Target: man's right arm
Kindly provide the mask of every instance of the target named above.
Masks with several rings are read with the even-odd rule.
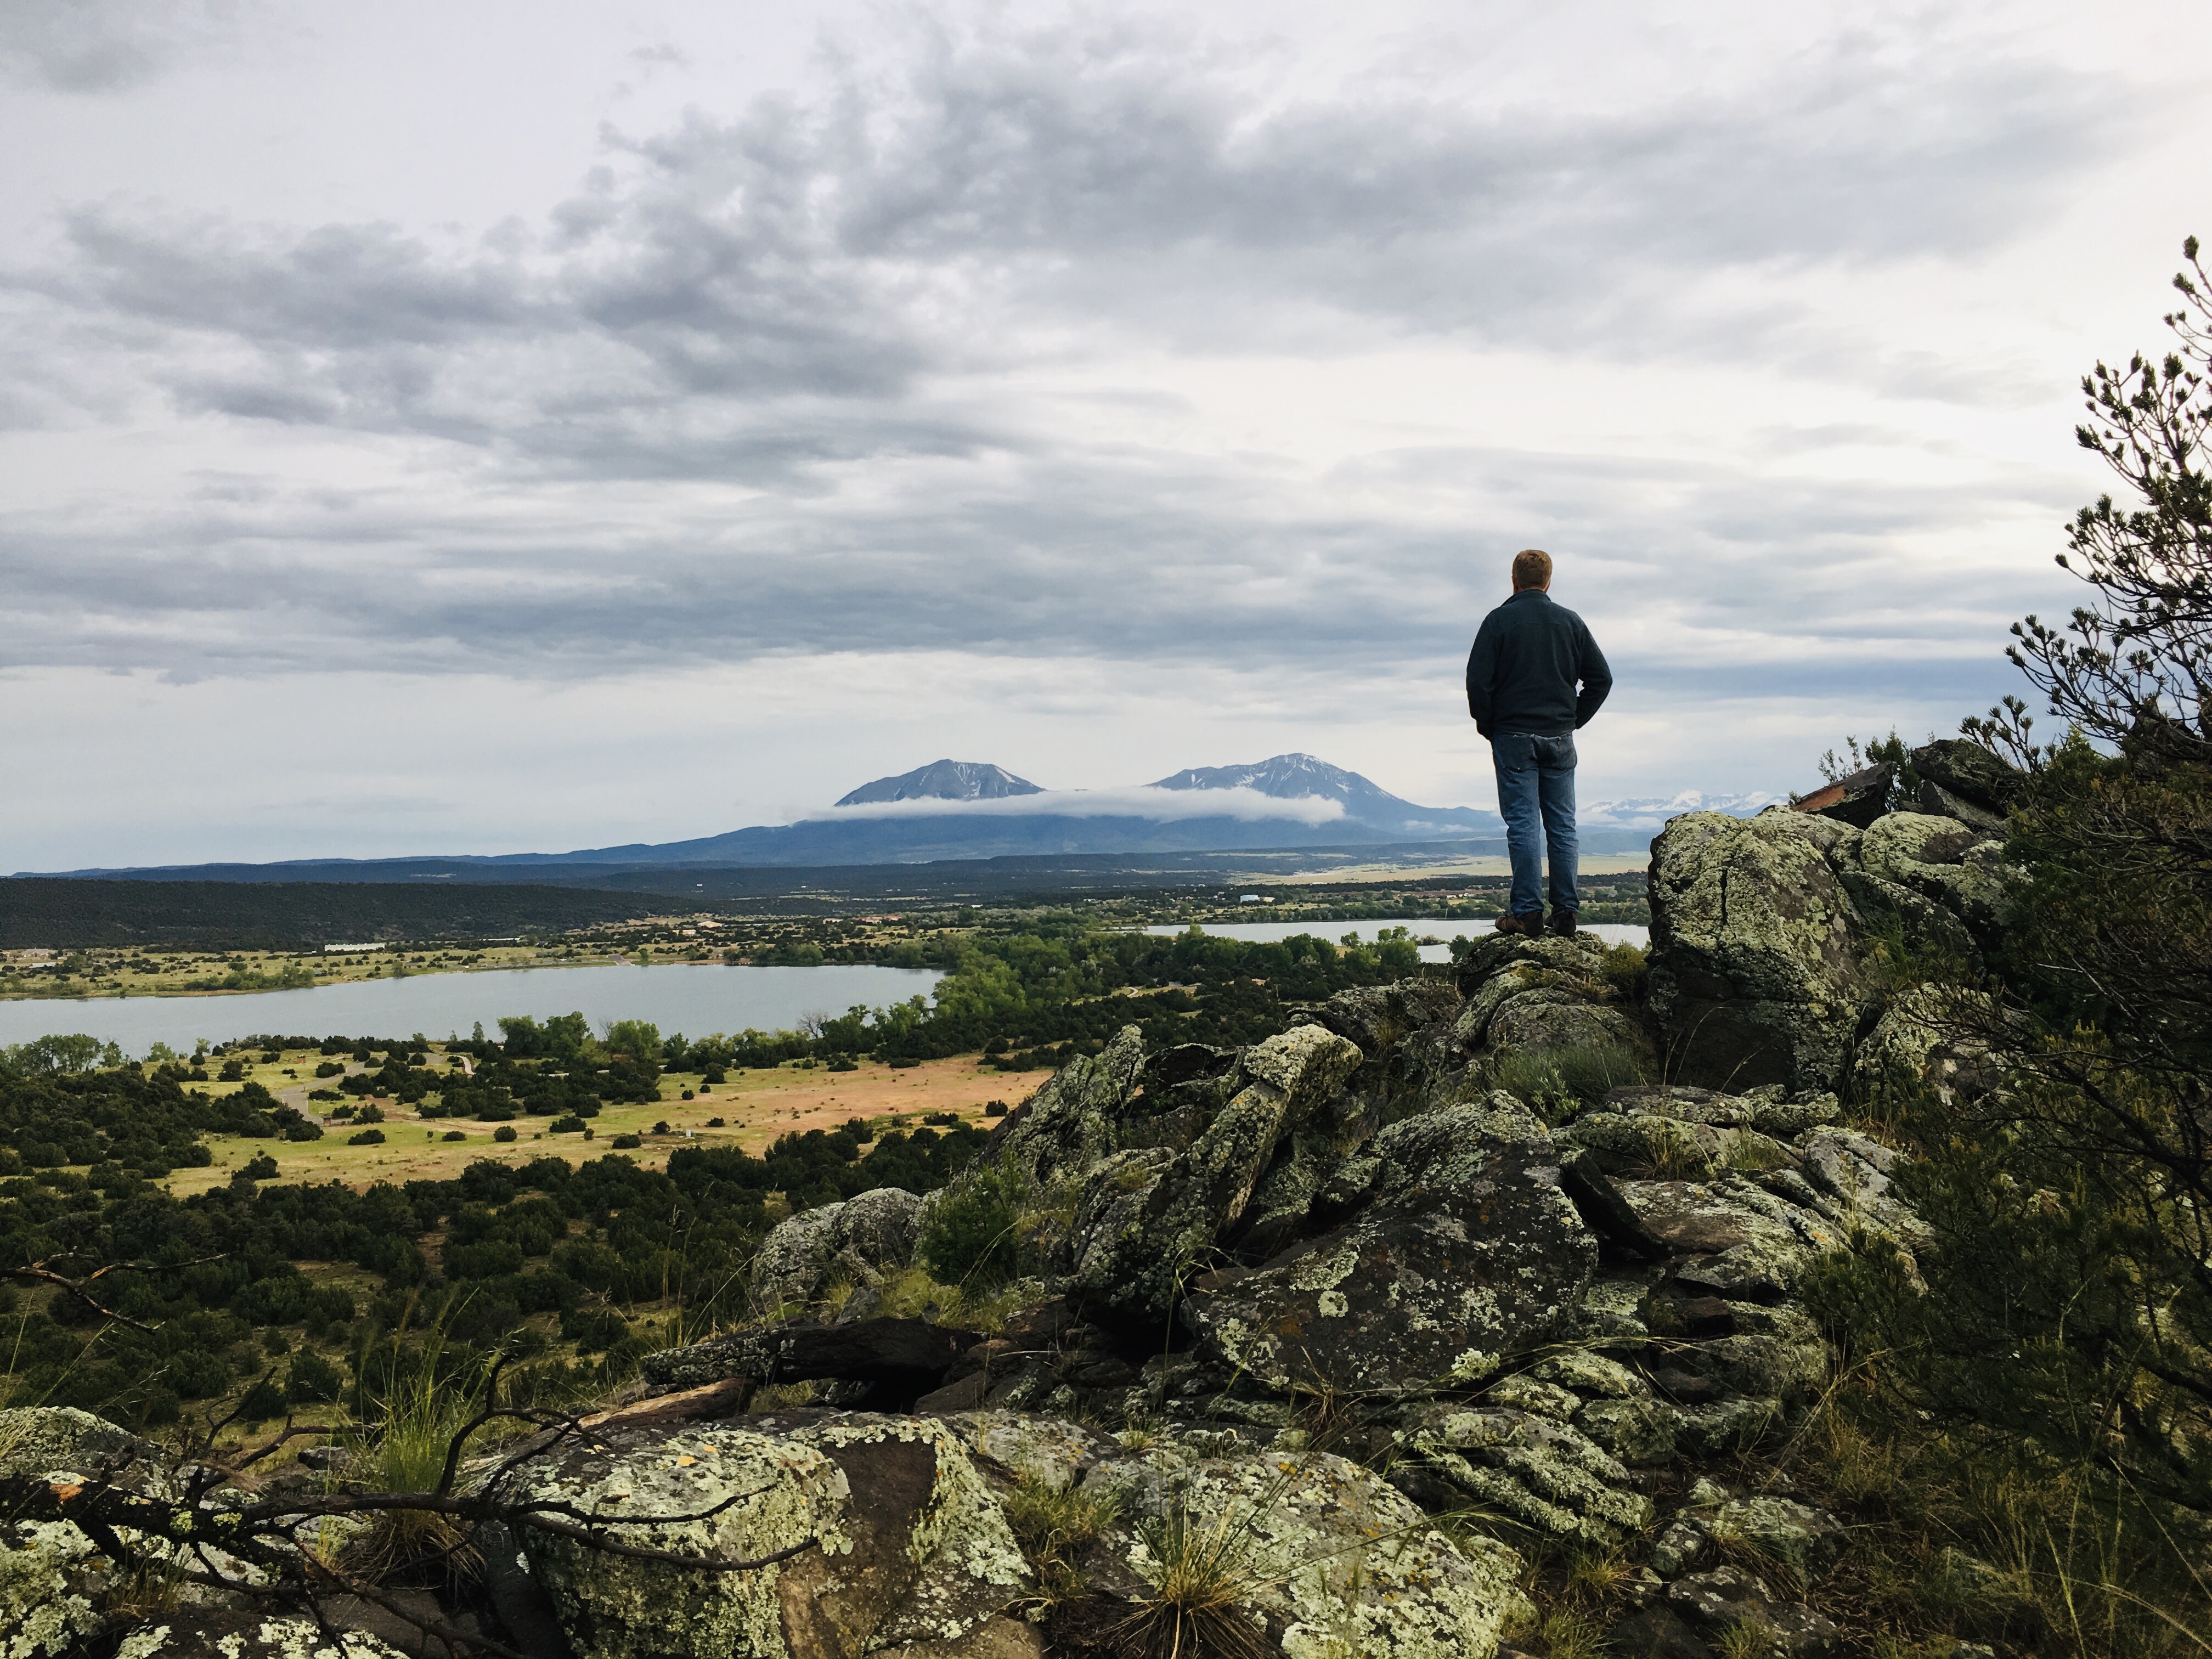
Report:
[[[1578,730],[1588,723],[1605,701],[1613,684],[1610,667],[1587,627],[1577,621],[1580,690],[1577,698],[1576,726]]]
[[[1479,735],[1490,737],[1489,724],[1492,706],[1492,690],[1497,663],[1496,630],[1492,618],[1486,618],[1474,641],[1467,669],[1466,683],[1470,716],[1476,723]]]

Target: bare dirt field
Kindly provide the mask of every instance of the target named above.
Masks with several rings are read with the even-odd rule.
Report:
[[[545,1133],[545,1119],[517,1118],[518,1139],[504,1144],[493,1140],[494,1126],[465,1119],[422,1120],[385,1101],[384,1145],[349,1146],[352,1124],[327,1122],[322,1140],[301,1143],[210,1135],[211,1167],[176,1170],[165,1185],[179,1197],[221,1185],[257,1154],[273,1158],[282,1181],[341,1181],[358,1189],[381,1182],[455,1178],[466,1164],[484,1158],[515,1164],[552,1154],[574,1164],[607,1154],[614,1134],[638,1133],[643,1145],[620,1153],[649,1168],[664,1167],[668,1152],[680,1144],[732,1144],[757,1153],[783,1133],[836,1128],[856,1115],[882,1127],[895,1118],[918,1127],[924,1114],[948,1112],[981,1124],[985,1104],[995,1099],[1016,1106],[1046,1079],[1048,1073],[1005,1073],[982,1069],[976,1056],[965,1056],[899,1070],[866,1060],[854,1073],[793,1066],[738,1073],[703,1093],[699,1074],[669,1073],[661,1079],[659,1103],[606,1105],[590,1125],[593,1139]],[[324,1103],[307,1101],[310,1083],[286,1079],[274,1065],[251,1070],[279,1098],[313,1115]],[[655,1136],[652,1125],[665,1121],[672,1133]],[[456,1142],[441,1139],[453,1130],[466,1137]],[[714,1116],[726,1120],[722,1128],[708,1127]]]

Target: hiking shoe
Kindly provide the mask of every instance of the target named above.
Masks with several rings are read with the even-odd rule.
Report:
[[[1494,923],[1496,931],[1504,933],[1540,938],[1543,933],[1542,914],[1539,911],[1527,915],[1510,914],[1500,915]]]
[[[1578,924],[1577,912],[1554,909],[1551,915],[1547,930],[1552,936],[1560,938],[1572,938],[1577,934]]]

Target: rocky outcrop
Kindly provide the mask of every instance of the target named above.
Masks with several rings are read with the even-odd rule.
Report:
[[[1834,1089],[1850,1079],[1856,1045],[1882,1012],[1883,976],[1871,967],[1881,934],[1894,930],[1911,948],[1970,964],[2003,925],[2011,878],[1997,839],[1955,818],[1904,811],[1880,817],[1863,831],[1826,818],[1772,808],[1747,821],[1704,812],[1672,820],[1654,843],[1650,884],[1653,933],[1650,1006],[1670,1073],[1693,1083],[1734,1089],[1774,1083],[1793,1091]]]
[[[1339,993],[1244,1048],[1147,1045],[1134,1026],[1062,1069],[995,1129],[976,1169],[929,1200],[884,1190],[785,1219],[751,1266],[757,1322],[644,1360],[641,1398],[589,1419],[498,1480],[645,1553],[615,1553],[506,1516],[473,1613],[512,1644],[587,1659],[871,1653],[902,1659],[1033,1659],[1103,1652],[1155,1617],[1179,1552],[1215,1549],[1233,1585],[1233,1614],[1269,1653],[1487,1659],[1520,1607],[1521,1557],[1480,1527],[1633,1561],[1635,1611],[1617,1650],[1839,1653],[1840,1632],[1799,1600],[1845,1541],[1836,1521],[1782,1488],[1725,1492],[1705,1478],[1790,1423],[1826,1381],[1828,1358],[1801,1294],[1822,1256],[1865,1237],[1888,1240],[1909,1276],[1929,1246],[1892,1150],[1854,1127],[1844,1102],[1893,1078],[1968,1091],[1996,1087],[1958,1000],[1894,990],[1894,944],[1969,960],[2003,927],[2011,879],[1989,823],[2008,784],[1947,750],[1921,769],[1942,811],[1679,817],[1654,843],[1650,979],[1592,937],[1479,939],[1455,975]],[[0,1597],[47,1652],[101,1638],[100,1566],[82,1539],[16,1528],[0,1542]],[[1020,1279],[943,1287],[924,1318],[895,1319],[934,1216],[965,1194],[1019,1206]],[[94,1419],[0,1413],[0,1462],[161,1472],[159,1455]],[[131,1635],[133,1654],[285,1651],[297,1633],[276,1620],[264,1638],[214,1608]],[[835,1317],[817,1316],[840,1281],[859,1291]],[[1050,1534],[1054,1503],[1089,1521]]]
[[[903,1267],[916,1246],[921,1198],[901,1189],[884,1187],[795,1215],[779,1224],[761,1243],[750,1280],[754,1307],[765,1314],[812,1304],[837,1280],[861,1286],[876,1284],[887,1267]]]
[[[1863,961],[1868,942],[1865,921],[1840,876],[1859,832],[1831,819],[1771,809],[1747,820],[1706,811],[1673,819],[1654,842],[1650,885],[1652,920],[1650,1006],[1672,1072],[1692,1082],[1735,1088],[1775,1083],[1793,1090],[1830,1087],[1841,1073],[1870,992]]]
[[[1547,1336],[1563,1320],[1595,1266],[1596,1241],[1559,1185],[1559,1158],[1543,1126],[1509,1096],[1413,1117],[1382,1132],[1363,1154],[1346,1161],[1317,1198],[1313,1212],[1343,1222],[1304,1239],[1257,1271],[1222,1270],[1194,1283],[1186,1316],[1198,1334],[1200,1352],[1279,1389],[1322,1388],[1388,1395],[1475,1382]]]
[[[1461,1049],[1559,1049],[1587,1045],[1618,1047],[1634,1052],[1649,1051],[1644,1026],[1607,975],[1607,948],[1595,934],[1583,932],[1567,938],[1535,938],[1498,933],[1476,941],[1462,961],[1457,977],[1463,1000],[1451,1027]]]
[[[1183,1145],[1133,1146],[1101,1161],[1082,1196],[1071,1237],[1075,1284],[1115,1310],[1135,1315],[1163,1315],[1173,1306],[1184,1282],[1215,1242],[1238,1224],[1284,1138],[1296,1141],[1360,1064],[1362,1054],[1352,1042],[1319,1026],[1305,1025],[1252,1046],[1237,1060],[1219,1108]],[[1316,1125],[1317,1158],[1338,1145],[1331,1123]]]
[[[598,1552],[571,1540],[531,1531],[525,1547],[531,1572],[546,1587],[580,1659],[720,1659],[736,1655],[858,1653],[983,1640],[983,1633],[1033,1583],[998,1502],[957,1435],[936,1419],[809,1412],[701,1424],[611,1425],[532,1470],[526,1487],[534,1498],[566,1504],[587,1515],[692,1516],[623,1528],[625,1542],[726,1559],[756,1559],[813,1542],[787,1560],[750,1571],[708,1573]]]

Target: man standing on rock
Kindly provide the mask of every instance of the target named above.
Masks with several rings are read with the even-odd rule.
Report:
[[[1506,823],[1512,876],[1510,910],[1496,923],[1498,931],[1540,937],[1546,930],[1542,874],[1548,849],[1551,933],[1565,937],[1576,933],[1578,906],[1574,732],[1593,718],[1612,687],[1611,671],[1581,617],[1549,599],[1553,562],[1547,553],[1534,549],[1517,552],[1511,563],[1512,596],[1485,617],[1474,643],[1466,672],[1469,713],[1492,747],[1499,811]]]

